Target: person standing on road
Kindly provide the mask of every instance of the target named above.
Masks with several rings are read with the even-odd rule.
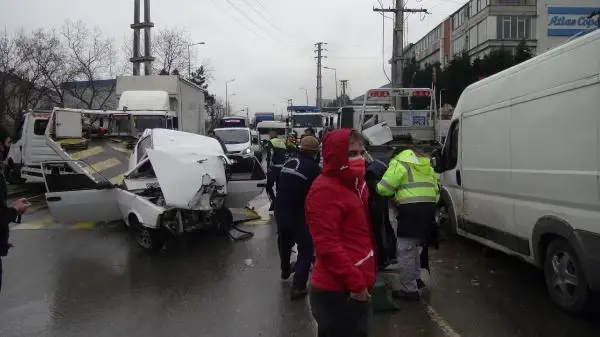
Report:
[[[270,131],[270,139],[267,145],[267,182],[265,188],[271,203],[269,211],[273,211],[274,209],[275,193],[273,189],[276,183],[283,165],[286,159],[287,151],[286,142],[278,137],[276,131]]]
[[[7,207],[8,192],[6,179],[3,174],[3,170],[0,170],[0,293],[2,288],[2,276],[3,272],[2,265],[2,258],[8,255],[8,251],[12,246],[9,242],[9,224],[16,221],[18,215],[24,214],[27,210],[30,204],[26,199],[20,199],[14,202],[11,207]],[[4,162],[8,153],[10,146],[11,140],[5,128],[0,125],[0,163]]]
[[[368,336],[369,298],[369,289],[374,286],[376,267],[371,229],[369,224],[368,191],[365,181],[366,164],[363,156],[365,152],[364,141],[360,133],[350,129],[340,129],[329,133],[324,137],[323,146],[324,167],[321,174],[312,185],[307,198],[305,211],[310,232],[316,252],[316,259],[310,282],[310,303],[313,316],[318,324],[319,336],[336,337],[349,337]]]
[[[277,192],[275,204],[275,214],[278,232],[278,243],[281,262],[281,279],[287,280],[294,271],[293,286],[291,292],[291,300],[302,298],[307,294],[307,283],[314,252],[312,241],[306,222],[305,213],[305,201],[311,185],[319,174],[320,170],[317,163],[317,156],[319,149],[319,141],[314,137],[308,136],[301,139],[298,157],[288,159],[281,170],[280,176],[277,183]],[[293,245],[298,245],[298,256],[294,267],[290,262]]]
[[[398,281],[393,284],[393,297],[414,301],[419,300],[420,261],[419,246],[423,246],[433,230],[435,214],[439,197],[439,187],[437,181],[437,176],[430,164],[430,160],[424,152],[418,149],[407,149],[393,157],[384,175],[377,185],[377,191],[381,196],[392,197],[397,214],[397,259],[399,270]]]

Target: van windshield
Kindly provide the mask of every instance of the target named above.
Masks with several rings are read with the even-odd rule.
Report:
[[[272,130],[276,132],[278,136],[279,135],[285,135],[285,128],[258,128],[258,130],[259,134],[263,135],[270,134],[268,133]]]
[[[138,133],[143,133],[147,129],[162,128],[166,128],[166,116],[143,116],[137,115],[134,117],[135,121],[135,128]]]
[[[250,135],[248,130],[238,129],[222,129],[220,130],[215,130],[216,136],[220,138],[225,144],[239,144],[248,143],[250,140]]]
[[[296,127],[322,127],[322,119],[321,115],[320,115],[297,114],[292,117],[293,119],[293,126]]]

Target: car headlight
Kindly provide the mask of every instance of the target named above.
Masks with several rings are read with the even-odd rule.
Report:
[[[250,154],[252,153],[252,149],[250,148],[245,149],[242,153],[245,154]]]

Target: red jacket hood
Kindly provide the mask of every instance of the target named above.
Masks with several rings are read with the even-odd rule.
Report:
[[[323,174],[334,177],[339,176],[341,166],[342,167],[348,165],[348,154],[349,140],[352,130],[353,129],[338,129],[340,130],[331,131],[326,134],[323,140],[322,152],[324,161],[323,166]]]

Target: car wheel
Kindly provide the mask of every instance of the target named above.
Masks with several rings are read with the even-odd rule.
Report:
[[[139,246],[147,250],[155,252],[160,250],[163,248],[166,241],[166,236],[162,230],[158,229],[154,229],[148,228],[144,226],[138,222],[130,225],[135,229],[135,239]]]
[[[24,182],[22,178],[21,180],[21,175],[20,171],[19,166],[17,166],[11,161],[13,160],[9,160],[5,168],[4,175],[8,183],[13,184],[20,184]]]
[[[212,217],[212,225],[213,229],[216,233],[220,235],[224,235],[228,234],[231,229],[233,225],[233,215],[228,208],[222,208],[214,213]]]
[[[556,239],[550,243],[546,251],[546,257],[544,265],[544,271],[545,279],[550,296],[555,303],[564,310],[572,312],[579,312],[584,310],[591,295],[586,278],[584,269],[576,253],[569,243],[563,239]]]

